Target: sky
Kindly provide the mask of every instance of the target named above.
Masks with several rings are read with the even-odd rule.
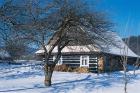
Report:
[[[140,0],[97,0],[96,5],[97,5],[97,9],[101,11],[105,11],[105,12],[109,18],[115,25],[113,30],[117,32],[118,32],[118,34],[122,37],[127,37],[133,35],[140,35]],[[89,4],[91,9],[93,9],[93,6],[95,2],[92,2],[95,0],[87,0],[88,4]]]
[[[105,12],[110,20],[110,21],[114,23],[114,28],[113,30],[117,32],[121,37],[127,37],[133,35],[140,35],[140,0],[86,0],[86,1],[89,5],[91,10],[92,10],[94,5],[98,6],[97,7],[98,10],[103,11]],[[5,0],[0,0],[0,5],[3,1]],[[95,2],[94,1],[96,1],[96,5]]]

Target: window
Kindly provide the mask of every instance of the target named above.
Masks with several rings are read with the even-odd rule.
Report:
[[[80,67],[89,67],[89,56],[80,56]]]
[[[61,55],[60,59],[56,65],[62,65],[63,63],[62,57]],[[53,62],[55,60],[56,56],[53,56]]]

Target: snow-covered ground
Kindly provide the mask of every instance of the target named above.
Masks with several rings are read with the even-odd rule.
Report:
[[[124,93],[123,89],[124,85],[123,76],[123,72],[121,71],[108,74],[107,73],[96,75],[98,74],[90,73],[82,73],[82,74],[74,72],[54,72],[52,80],[52,86],[47,88],[48,87],[45,87],[43,82],[44,78],[44,75],[43,70],[41,65],[28,64],[18,65],[11,65],[0,63],[0,93]],[[128,74],[129,78],[128,89],[128,93],[140,93],[140,87],[139,89],[140,83],[140,70],[137,70],[136,73],[138,74],[134,78],[133,71],[129,71]]]

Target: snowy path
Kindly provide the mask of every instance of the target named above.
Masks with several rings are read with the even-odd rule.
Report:
[[[39,65],[35,66],[37,65],[12,65],[0,64],[0,93],[124,93],[123,90],[123,73],[121,72],[117,72],[109,74],[111,75],[105,74],[101,74],[99,75],[91,73],[84,73],[80,74],[78,73],[62,72],[54,72],[52,80],[53,85],[51,86],[53,87],[46,88],[43,83],[44,78],[44,74],[41,66]],[[128,93],[140,93],[140,87],[139,89],[140,83],[140,70],[138,70],[136,71],[137,75],[135,78],[132,74],[132,71],[129,72],[129,76],[130,78],[128,86]]]

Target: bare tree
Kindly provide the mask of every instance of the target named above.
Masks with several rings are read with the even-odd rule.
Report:
[[[8,27],[11,25],[7,24],[3,19],[1,20],[0,21],[0,42],[4,49],[5,50],[9,53],[12,59],[17,59],[18,58],[26,52],[26,49],[27,47],[24,41],[23,43],[23,39],[21,42],[21,40],[17,40],[16,37],[17,36],[16,32],[12,31],[13,30]]]
[[[8,14],[11,14],[9,19],[8,15],[7,14],[2,12],[2,17],[7,18],[8,16],[8,19],[4,19],[9,23],[12,24],[11,28],[15,30],[14,31],[18,32],[18,36],[15,38],[25,40],[29,43],[33,43],[34,42],[38,44],[43,48],[45,57],[45,63],[44,67],[45,75],[45,82],[44,82],[46,86],[51,86],[51,79],[53,72],[54,68],[61,56],[61,53],[62,49],[68,45],[82,45],[91,44],[96,47],[101,48],[105,48],[100,45],[102,42],[106,45],[113,44],[113,43],[111,38],[113,37],[108,38],[105,36],[105,32],[111,30],[112,25],[106,18],[104,14],[93,10],[92,12],[90,11],[83,1],[79,0],[55,0],[48,2],[47,2],[42,6],[38,0],[32,1],[34,0],[24,0],[20,1],[25,3],[22,4],[17,2],[11,2],[2,9],[6,9],[10,7],[10,10]],[[55,61],[53,62],[49,62],[49,58],[51,57],[52,53],[52,52],[55,47],[57,47],[58,52],[57,52]]]
[[[128,72],[128,56],[129,52],[128,51],[128,47],[130,42],[130,38],[126,39],[123,41],[127,44],[122,47],[123,48],[122,52],[123,56],[121,57],[122,63],[124,74],[124,93],[127,93],[127,89],[128,81],[129,80],[127,72]],[[127,32],[127,28],[129,23],[129,18],[128,21],[126,24],[125,33],[129,33],[129,29]],[[128,46],[127,47],[127,45],[128,45]]]

